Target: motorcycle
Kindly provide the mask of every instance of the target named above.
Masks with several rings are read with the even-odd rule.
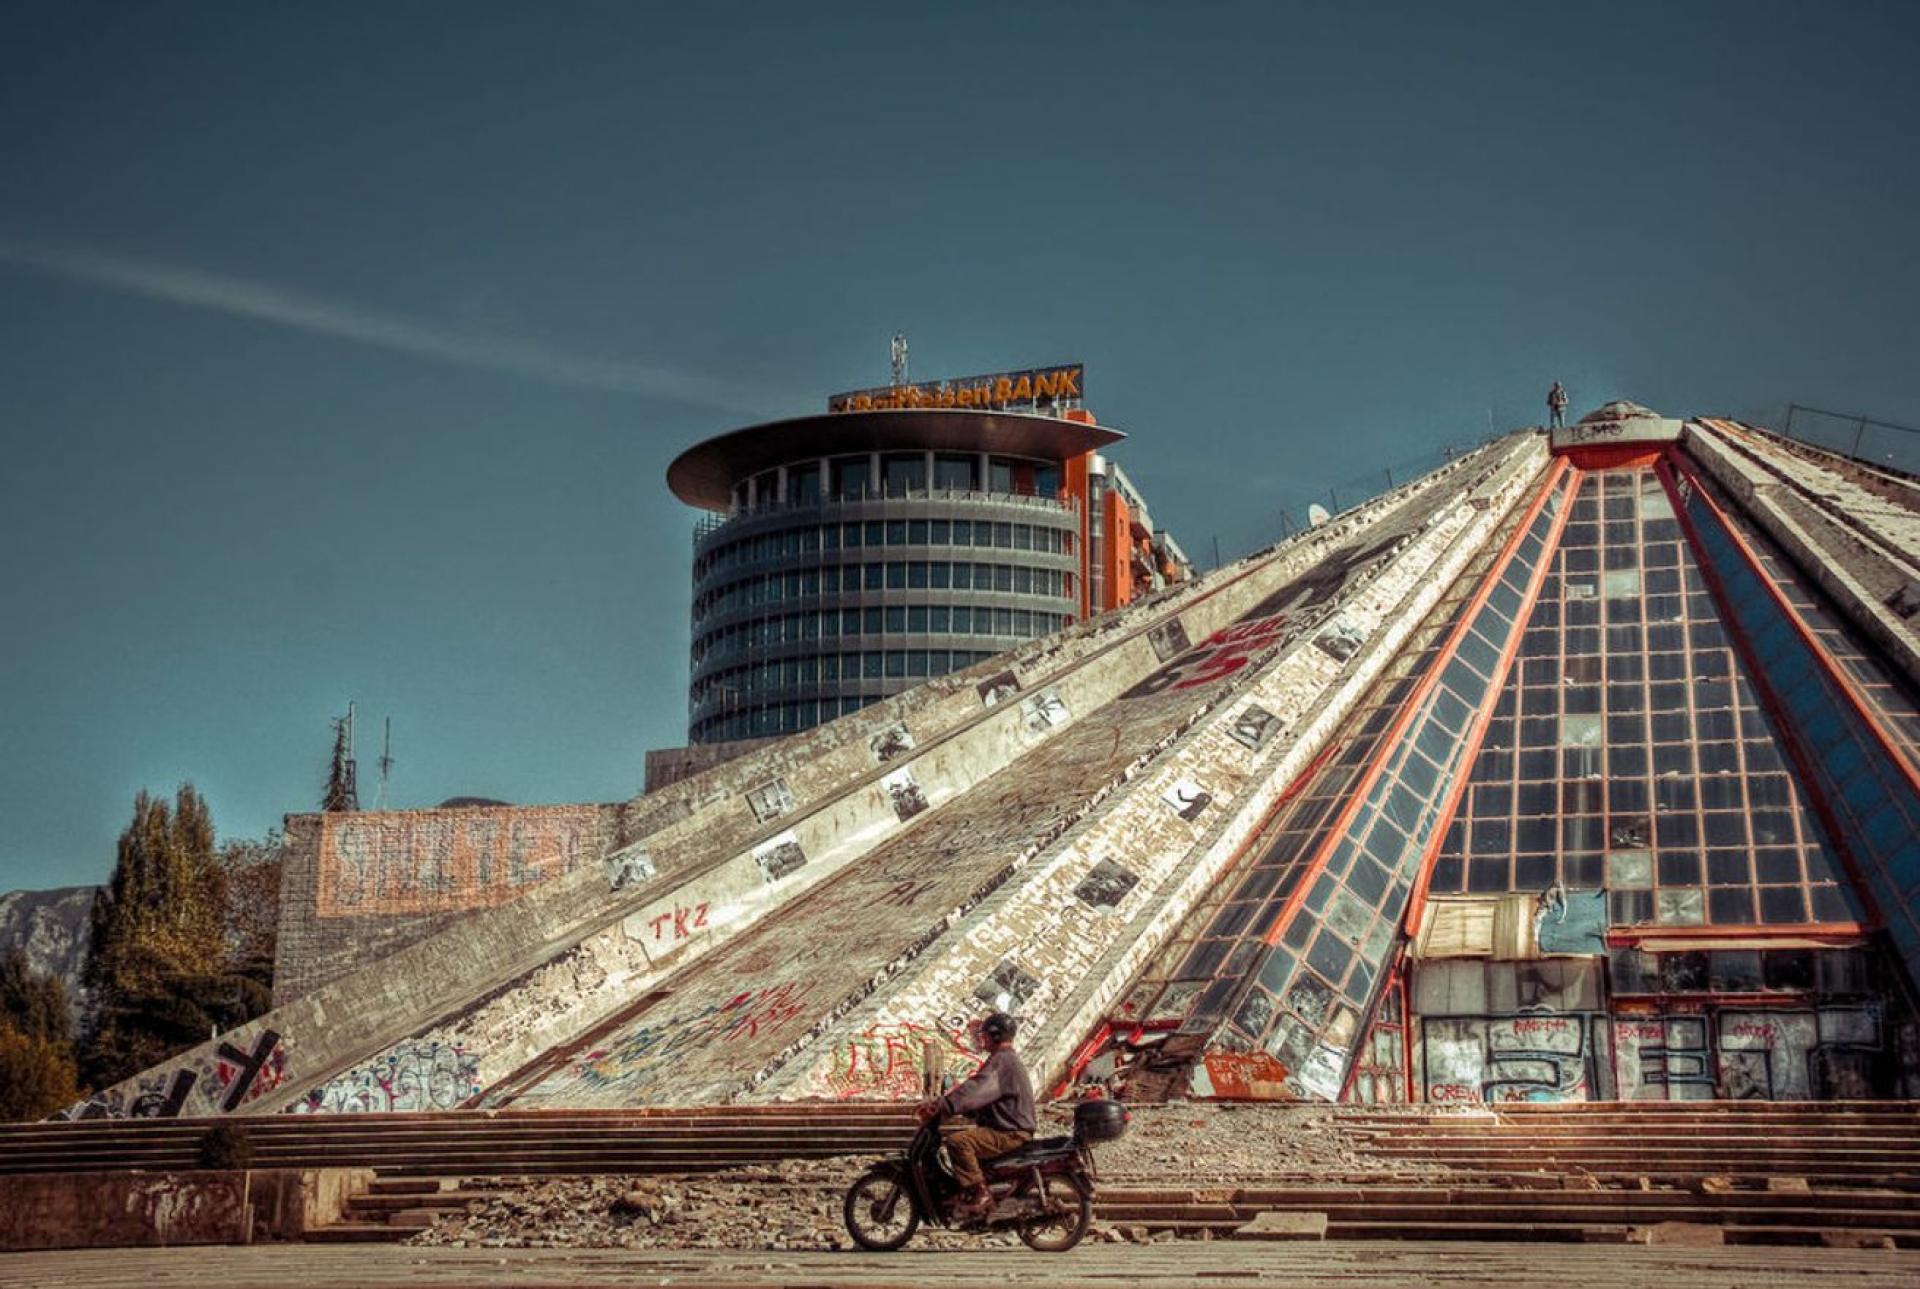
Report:
[[[848,1187],[843,1204],[843,1217],[850,1235],[860,1247],[874,1251],[895,1251],[907,1245],[922,1222],[969,1231],[1014,1230],[1028,1247],[1043,1252],[1064,1252],[1076,1246],[1090,1226],[1094,1186],[1093,1145],[1122,1136],[1130,1115],[1117,1101],[1089,1100],[1075,1106],[1073,1134],[1033,1141],[981,1164],[994,1203],[983,1217],[960,1218],[955,1211],[963,1190],[940,1156],[941,1133],[938,1119],[923,1121],[902,1156],[876,1164]]]

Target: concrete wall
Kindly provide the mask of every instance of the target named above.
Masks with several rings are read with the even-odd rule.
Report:
[[[249,1243],[257,1235],[292,1240],[339,1220],[348,1199],[366,1189],[373,1172],[361,1169],[312,1170],[207,1170],[157,1173],[101,1172],[0,1175],[0,1251]]]
[[[287,817],[273,998],[278,1006],[448,927],[468,913],[504,904],[547,880],[599,860],[617,826],[618,806],[564,805],[295,815]]]

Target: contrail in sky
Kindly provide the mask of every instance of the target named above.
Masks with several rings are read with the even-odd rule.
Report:
[[[59,249],[0,237],[0,263],[118,292],[225,313],[456,364],[512,374],[558,385],[662,398],[748,416],[773,415],[769,409],[793,405],[737,383],[651,365],[578,356],[529,343],[462,332],[262,282],[221,275],[186,266],[122,258],[81,250]]]

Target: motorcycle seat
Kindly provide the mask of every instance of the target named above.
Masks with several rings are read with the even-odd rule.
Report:
[[[1070,1135],[1033,1140],[1005,1154],[981,1162],[982,1170],[990,1174],[1013,1172],[1069,1154],[1074,1150],[1073,1139]]]

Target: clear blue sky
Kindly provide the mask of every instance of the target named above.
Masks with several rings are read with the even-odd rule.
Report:
[[[683,740],[690,515],[664,489],[664,465],[686,444],[755,418],[817,410],[828,392],[882,381],[890,333],[908,331],[918,376],[1084,360],[1095,413],[1134,435],[1118,455],[1189,552],[1239,554],[1276,536],[1279,512],[1382,467],[1536,418],[1549,379],[1566,380],[1578,410],[1623,395],[1667,411],[1775,416],[1789,399],[1920,424],[1920,5],[1900,4],[961,6],[534,4],[13,4],[0,47],[0,889],[100,880],[136,789],[199,784],[224,835],[251,835],[318,800],[333,714],[360,700],[366,793],[380,716],[395,718],[395,804],[422,806],[461,792],[528,802],[622,799],[640,786],[644,749]]]

